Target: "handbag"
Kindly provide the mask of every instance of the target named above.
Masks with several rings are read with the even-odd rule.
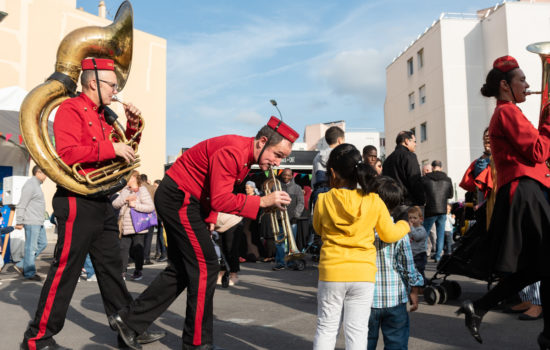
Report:
[[[153,226],[158,226],[158,220],[155,212],[146,213],[140,212],[134,209],[135,208],[130,208],[130,213],[135,232],[138,233],[148,229]]]

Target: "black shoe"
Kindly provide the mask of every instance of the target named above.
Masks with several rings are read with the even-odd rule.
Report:
[[[153,262],[149,259],[148,259],[144,261],[144,265],[153,265]]]
[[[27,281],[31,281],[40,282],[42,281],[42,277],[36,274],[32,276],[24,279]]]
[[[549,350],[550,348],[550,338],[549,338],[542,333],[540,333],[537,340],[540,350]]]
[[[184,343],[182,347],[182,350],[225,350],[222,348],[212,344],[192,345],[186,344]]]
[[[141,344],[146,344],[154,342],[159,340],[165,337],[167,332],[163,331],[145,331],[137,337],[137,341]]]
[[[139,344],[146,344],[154,342],[161,339],[166,336],[166,332],[162,331],[145,331],[145,332],[141,334],[136,338]],[[117,340],[119,349],[128,349],[127,345],[124,342],[121,336],[119,335],[118,334]]]
[[[160,257],[158,260],[157,258],[157,262],[164,262],[168,260],[169,259],[165,256],[160,256]]]
[[[141,350],[142,348],[137,339],[137,333],[128,327],[122,320],[118,314],[114,314],[110,316],[109,315],[108,319],[110,326],[118,331],[119,335],[123,341],[130,349],[137,350]]]
[[[277,271],[283,270],[285,269],[285,265],[279,264],[281,265],[276,265],[276,266],[272,268],[272,270]]]
[[[35,349],[38,350],[70,350],[72,349],[61,346],[57,344],[50,344],[52,345],[47,345],[40,347],[37,346]],[[29,350],[29,348],[27,342],[23,342],[20,346],[20,350]]]
[[[541,310],[541,312],[538,316],[534,317],[527,314],[523,313],[518,316],[518,319],[524,321],[531,321],[540,319],[543,317],[543,313]]]
[[[475,311],[473,304],[470,300],[465,300],[460,308],[456,312],[457,316],[463,313],[465,314],[465,324],[468,329],[473,337],[480,343],[482,343],[482,339],[479,333],[480,326],[482,318],[485,312]]]

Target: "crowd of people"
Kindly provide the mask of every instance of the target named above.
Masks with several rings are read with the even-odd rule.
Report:
[[[418,309],[418,297],[426,283],[425,268],[429,258],[436,262],[453,252],[453,232],[457,224],[450,201],[455,195],[451,179],[443,171],[443,163],[437,159],[421,166],[416,156],[416,136],[409,130],[396,135],[396,148],[382,161],[375,146],[369,145],[360,150],[345,141],[345,132],[336,125],[325,130],[326,147],[313,160],[310,186],[298,186],[292,169],[283,169],[277,177],[255,182],[248,175],[253,164],[269,173],[287,157],[299,135],[291,127],[274,117],[252,137],[228,135],[202,141],[182,154],[161,179],[150,184],[146,175],[134,170],[123,188],[115,194],[90,197],[73,193],[60,185],[53,199],[53,219],[59,232],[54,258],[44,283],[36,312],[25,333],[21,349],[65,349],[52,339],[62,328],[71,297],[84,266],[88,280],[98,281],[108,322],[119,334],[119,345],[133,349],[165,337],[165,333],[146,330],[185,289],[187,296],[182,349],[220,349],[213,344],[213,299],[216,286],[227,276],[230,286],[237,284],[241,261],[272,262],[274,271],[295,268],[306,250],[319,260],[318,313],[313,349],[334,349],[338,330],[343,323],[346,349],[376,349],[381,330],[386,348],[407,349],[409,334],[409,313]],[[457,314],[465,314],[465,325],[474,338],[481,343],[480,327],[484,315],[501,301],[521,292],[521,303],[508,307],[507,312],[522,312],[521,320],[544,318],[544,328],[537,341],[541,349],[550,349],[550,318],[544,316],[549,294],[546,250],[550,225],[549,178],[546,161],[550,156],[550,131],[547,107],[543,111],[538,130],[531,125],[515,104],[524,102],[528,85],[516,60],[506,55],[496,60],[481,93],[498,101],[491,123],[483,135],[485,151],[466,171],[460,185],[472,194],[478,210],[485,210],[488,220],[485,268],[501,278],[498,284],[477,301],[464,300]],[[82,173],[98,168],[102,162],[118,157],[129,161],[135,159],[134,148],[106,137],[112,127],[105,121],[104,110],[118,91],[113,63],[107,59],[86,59],[82,61],[82,93],[61,103],[54,124],[57,152],[68,165],[83,163]],[[27,280],[40,281],[44,279],[36,273],[35,260],[46,245],[43,223],[44,199],[40,186],[47,176],[36,166],[31,179],[25,184],[17,211],[18,228],[26,229],[25,258],[14,267]],[[136,299],[129,294],[124,279],[142,280],[144,267],[154,260],[167,263],[165,268]],[[129,138],[139,129],[139,110],[131,104],[125,105],[127,120],[126,134]],[[289,237],[300,243],[298,251],[293,251]],[[134,261],[134,272],[127,274],[128,260]],[[156,231],[156,255],[150,257]],[[281,230],[288,218],[290,232]]]

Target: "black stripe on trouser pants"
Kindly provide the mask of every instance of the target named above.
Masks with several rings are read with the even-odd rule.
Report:
[[[120,315],[127,325],[139,333],[143,332],[151,323],[163,313],[183,290],[187,287],[187,301],[183,337],[183,343],[197,345],[212,343],[213,321],[213,299],[219,267],[218,260],[198,202],[194,197],[190,197],[179,189],[173,180],[166,175],[155,193],[155,206],[167,232],[169,264],[164,271],[160,273],[150,285],[130,306],[127,310],[121,310]]]
[[[110,315],[129,304],[132,299],[122,278],[122,268],[117,223],[114,211],[110,202],[107,198],[93,200],[78,196],[68,196],[64,190],[58,190],[53,199],[54,214],[58,223],[58,239],[54,253],[54,258],[41,292],[35,317],[25,333],[25,340],[31,348],[35,345],[39,347],[54,343],[52,337],[60,331],[63,327],[67,311],[87,253],[89,252],[93,263],[105,309],[106,314]]]

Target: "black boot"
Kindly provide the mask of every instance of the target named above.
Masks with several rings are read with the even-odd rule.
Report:
[[[473,337],[480,343],[482,343],[482,339],[479,333],[480,326],[483,315],[487,312],[480,310],[475,310],[473,304],[470,300],[465,300],[460,308],[456,312],[457,316],[463,313],[465,314],[465,324],[468,329]]]
[[[120,337],[128,348],[135,350],[141,350],[142,348],[137,339],[138,336],[137,333],[127,326],[122,320],[118,314],[115,314],[108,317],[108,319],[110,326],[118,331]]]
[[[541,350],[549,350],[550,348],[550,338],[549,338],[542,333],[540,333],[537,340],[539,346]]]

